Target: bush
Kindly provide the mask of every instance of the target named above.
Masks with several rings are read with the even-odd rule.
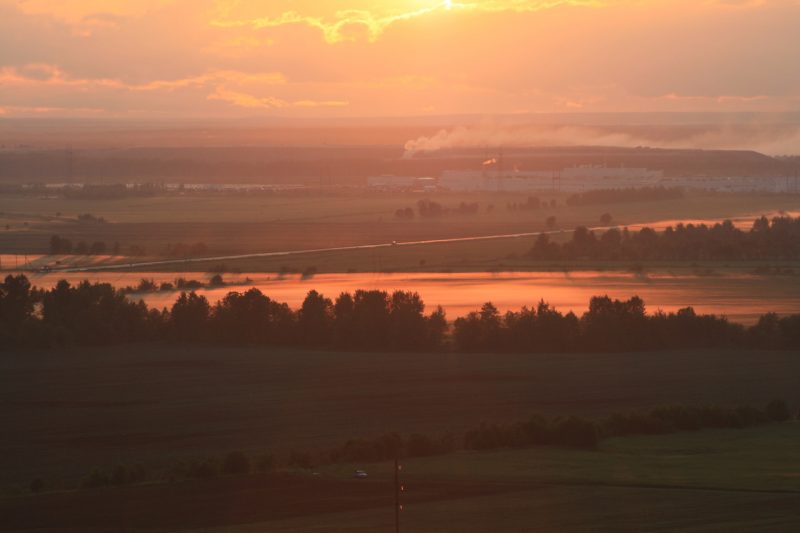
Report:
[[[553,425],[553,444],[579,448],[596,449],[599,442],[599,438],[597,428],[593,422],[575,416],[571,416],[565,419],[558,419]]]
[[[305,470],[311,469],[315,466],[315,462],[311,454],[307,452],[301,452],[294,451],[290,455],[288,462],[289,466],[294,468],[307,469]]]
[[[43,491],[45,487],[44,481],[40,478],[36,478],[30,483],[29,487],[31,492],[34,493],[39,493]]]
[[[260,473],[265,473],[273,471],[275,468],[275,460],[273,455],[269,453],[261,454],[256,460],[255,465],[256,470]]]
[[[223,464],[223,470],[226,474],[233,475],[240,475],[250,473],[250,462],[247,456],[243,453],[239,451],[235,451],[227,454]]]
[[[788,421],[791,417],[791,413],[785,401],[776,399],[768,403],[765,409],[766,417],[771,421]]]
[[[217,476],[219,472],[219,465],[214,459],[207,458],[203,459],[196,459],[192,460],[187,463],[179,463],[173,472],[185,478],[196,479],[209,479]]]
[[[439,442],[437,442],[429,436],[418,434],[413,434],[409,436],[406,445],[406,455],[409,457],[421,457],[437,455],[442,453],[442,448]]]
[[[104,487],[110,484],[110,477],[106,472],[99,469],[94,469],[88,476],[83,479],[81,483],[81,487],[89,489],[92,488]]]

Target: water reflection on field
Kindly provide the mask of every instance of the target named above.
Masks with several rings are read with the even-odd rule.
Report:
[[[800,312],[800,279],[794,276],[763,276],[740,273],[729,273],[705,275],[665,272],[642,274],[620,271],[583,271],[577,272],[429,273],[384,273],[320,274],[308,279],[295,275],[284,276],[263,273],[225,274],[226,287],[197,290],[213,303],[230,291],[242,291],[255,286],[272,298],[298,307],[308,291],[314,289],[333,299],[341,292],[359,289],[410,290],[419,292],[430,310],[435,305],[443,306],[451,319],[477,309],[484,302],[491,301],[503,311],[534,305],[542,298],[562,311],[574,311],[579,314],[586,310],[591,296],[604,294],[621,299],[637,295],[643,298],[650,312],[658,310],[671,311],[691,305],[699,312],[727,315],[730,319],[751,324],[761,314],[772,311],[782,314]],[[111,283],[119,287],[136,286],[141,278],[172,282],[177,276],[173,273],[114,273],[32,274],[31,280],[36,286],[49,287],[61,278],[75,283],[85,279]],[[170,306],[179,293],[173,291],[130,295],[156,307]],[[188,272],[180,276],[207,282],[209,274]]]

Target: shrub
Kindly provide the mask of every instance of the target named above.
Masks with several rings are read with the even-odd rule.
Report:
[[[553,425],[552,436],[553,434],[553,444],[564,445],[563,446],[591,449],[596,449],[599,442],[599,438],[597,428],[593,422],[574,416],[567,417],[569,418],[556,420]]]
[[[771,421],[788,421],[791,417],[791,413],[785,401],[776,399],[768,403],[765,409],[766,417]]]
[[[29,487],[31,492],[34,493],[39,493],[43,491],[45,486],[44,481],[40,478],[36,478],[30,483]]]
[[[226,474],[233,475],[240,475],[250,473],[250,462],[247,456],[243,453],[239,451],[234,451],[227,454],[223,464],[223,470]]]
[[[213,459],[207,457],[202,459],[193,459],[186,463],[180,462],[173,468],[171,474],[175,477],[183,477],[191,479],[209,479],[217,476],[219,472],[219,464]]]
[[[420,457],[436,455],[442,453],[440,444],[430,437],[422,434],[413,434],[409,436],[406,445],[406,453],[408,457]]]
[[[269,453],[261,454],[255,461],[255,466],[256,470],[260,473],[265,473],[273,471],[275,468],[275,460],[273,455]]]
[[[478,428],[468,431],[464,437],[464,444],[466,449],[477,450],[489,450],[498,448],[503,445],[503,440],[501,437],[501,431],[499,427],[495,425],[482,424]]]
[[[81,485],[82,488],[94,488],[106,486],[110,484],[110,479],[107,473],[99,469],[94,469],[89,475],[82,480]]]
[[[290,455],[288,462],[289,467],[304,469],[310,469],[315,466],[315,462],[311,454],[307,452],[303,452],[293,451]]]

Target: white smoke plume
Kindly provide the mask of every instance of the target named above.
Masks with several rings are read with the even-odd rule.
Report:
[[[644,146],[658,148],[754,150],[770,155],[800,155],[800,125],[789,123],[772,123],[768,124],[745,124],[731,125],[634,127],[628,126],[530,125],[484,124],[472,126],[460,126],[450,129],[443,129],[431,136],[423,136],[406,142],[404,156],[408,158],[416,155],[450,149],[507,147],[512,148],[566,146],[598,146],[631,147]]]

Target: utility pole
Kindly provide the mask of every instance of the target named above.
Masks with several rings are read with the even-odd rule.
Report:
[[[395,533],[400,533],[400,511],[402,510],[402,506],[400,502],[400,494],[403,489],[402,485],[400,484],[399,473],[402,467],[399,463],[397,457],[394,462],[394,478],[395,500]]]

